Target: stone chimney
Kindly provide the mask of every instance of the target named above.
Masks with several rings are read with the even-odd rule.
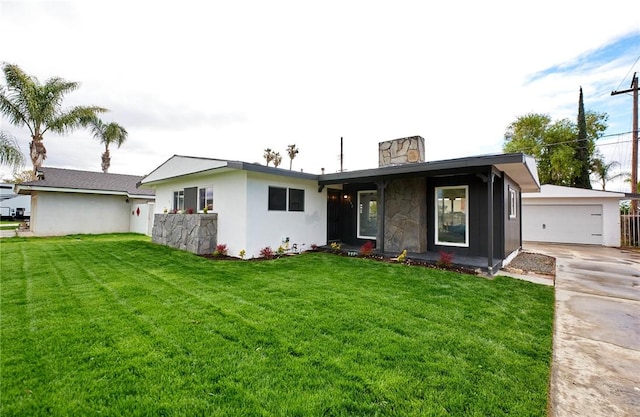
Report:
[[[411,137],[401,138],[389,141],[379,142],[379,167],[423,162],[425,161],[425,150],[424,139],[420,136],[415,136]]]

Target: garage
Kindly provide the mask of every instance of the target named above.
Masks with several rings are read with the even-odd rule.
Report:
[[[542,185],[539,193],[522,193],[522,241],[598,245],[619,247],[621,239],[619,202],[628,198],[625,193],[583,189],[552,185]]]
[[[603,238],[602,205],[522,205],[523,219],[527,219],[523,224],[523,240],[528,241],[603,245]]]

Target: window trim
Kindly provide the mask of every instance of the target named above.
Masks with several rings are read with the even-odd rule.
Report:
[[[287,206],[288,202],[287,200],[288,194],[287,187],[272,186],[268,186],[268,190],[267,207],[268,211],[287,211],[288,205]],[[272,202],[271,193],[272,189],[275,190],[284,190],[284,201],[282,204],[282,208],[278,208],[281,206],[279,205],[276,207],[272,207]]]
[[[172,209],[177,211],[180,210],[184,210],[184,189],[182,190],[173,191],[173,196],[172,200],[173,207]],[[179,199],[180,195],[183,198]],[[180,201],[183,204],[179,204]]]
[[[517,217],[517,191],[509,186],[508,188],[509,196],[509,200],[508,215],[509,219],[516,219]]]
[[[436,245],[456,247],[469,247],[469,206],[470,208],[469,199],[469,185],[458,185],[456,186],[445,186],[435,187],[434,191],[435,209],[435,214],[434,241]],[[449,189],[465,189],[465,195],[465,242],[461,243],[441,241],[439,239],[439,218],[438,195],[439,190],[447,190]]]
[[[305,210],[305,202],[306,198],[304,189],[290,188],[288,188],[287,199],[288,197],[287,207],[289,212],[304,212]],[[300,192],[302,197],[301,204],[301,208],[296,209],[292,209],[292,204],[291,206],[292,200],[291,195],[292,191],[296,192]]]
[[[356,216],[357,220],[356,225],[356,237],[359,239],[365,239],[376,240],[378,236],[370,236],[361,234],[361,219],[360,214],[361,195],[366,193],[367,194],[375,194],[376,198],[376,206],[377,204],[378,193],[377,190],[361,190],[357,192],[357,205]],[[376,235],[377,233],[377,213],[376,215]]]
[[[213,211],[214,193],[213,186],[209,185],[206,186],[198,187],[198,202],[197,200],[198,208],[198,212],[203,212],[204,208],[203,203],[201,197],[201,190],[205,190],[205,202],[206,204],[207,196],[207,190],[211,189],[211,208],[206,209],[209,211]]]

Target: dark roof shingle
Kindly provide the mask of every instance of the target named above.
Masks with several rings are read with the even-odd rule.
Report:
[[[147,188],[137,188],[136,185],[144,176],[140,176],[75,170],[46,167],[42,167],[37,169],[44,174],[44,178],[38,180],[22,183],[21,186],[27,186],[47,188],[55,188],[83,190],[110,191],[124,193],[134,196],[151,196],[155,195],[155,190]]]

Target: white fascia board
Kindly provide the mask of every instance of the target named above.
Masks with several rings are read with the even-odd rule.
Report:
[[[497,164],[494,166],[499,170],[504,172],[519,185],[523,193],[536,193],[540,191],[540,186],[536,164],[534,159],[529,157],[524,157],[522,162],[513,163]]]
[[[110,195],[118,195],[125,196],[129,198],[144,199],[153,199],[156,197],[152,195],[130,194],[124,191],[101,190],[89,189],[78,189],[54,187],[47,187],[31,186],[17,185],[16,188],[19,194],[30,194],[34,191],[43,192],[53,192],[68,193],[87,194]]]
[[[623,200],[627,197],[625,193],[587,189],[553,185],[549,184],[541,185],[541,189],[539,193],[523,193],[523,199],[538,198],[599,198]]]

